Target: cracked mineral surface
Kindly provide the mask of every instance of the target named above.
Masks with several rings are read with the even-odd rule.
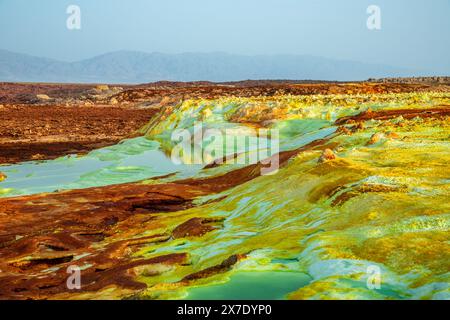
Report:
[[[450,85],[440,83],[374,82],[344,83],[243,82],[225,84],[164,82],[135,86],[33,84],[0,84],[0,295],[0,299],[224,299],[234,298],[297,299],[450,299],[450,204]],[[192,132],[196,122],[222,133],[233,127],[277,130],[279,169],[272,174],[261,174],[265,161],[250,163],[241,160],[260,149],[226,150],[223,161],[193,163],[182,157],[182,164],[174,164],[170,155],[177,143],[170,136],[177,129]],[[67,287],[68,269],[71,265],[80,268],[81,289],[71,290]],[[381,282],[378,290],[368,287],[373,268],[380,272]]]

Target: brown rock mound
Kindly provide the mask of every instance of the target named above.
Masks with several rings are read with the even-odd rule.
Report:
[[[337,158],[333,151],[330,149],[325,149],[320,157],[318,161],[318,163],[323,163],[327,161],[333,160]]]

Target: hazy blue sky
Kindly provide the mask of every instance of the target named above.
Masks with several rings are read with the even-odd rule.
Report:
[[[136,50],[150,52],[156,51],[170,53],[219,51],[243,54],[307,54],[335,58],[387,64],[395,66],[420,68],[443,74],[450,74],[450,0],[239,0],[37,0],[0,0],[0,48],[35,55],[73,61],[116,50]],[[80,5],[82,17],[82,29],[73,31],[66,29],[66,7],[71,4]],[[371,3],[380,6],[382,17],[382,29],[378,31],[368,30],[366,26],[367,15],[366,10]]]

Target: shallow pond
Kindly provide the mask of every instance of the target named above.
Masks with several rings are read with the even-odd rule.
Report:
[[[189,290],[188,295],[185,299],[192,300],[276,300],[285,299],[286,295],[306,285],[311,281],[311,277],[306,274],[298,272],[266,271],[242,271],[231,275],[230,280],[222,284],[208,286],[196,287]]]
[[[188,175],[200,170],[199,166],[176,165],[159,149],[159,143],[141,137],[122,141],[116,145],[95,150],[83,156],[70,155],[53,160],[28,162],[0,167],[0,171],[6,174],[7,179],[0,183],[0,196],[11,196],[49,192],[60,190],[77,189],[130,182],[161,176],[176,172],[182,172]]]

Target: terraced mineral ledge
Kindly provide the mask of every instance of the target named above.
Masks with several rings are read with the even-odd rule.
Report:
[[[155,88],[126,88],[102,97],[120,103],[127,102],[128,108],[152,108],[151,119],[136,132],[123,133],[121,142],[76,155],[68,153],[55,159],[51,155],[40,161],[5,163],[0,168],[0,299],[450,299],[450,293],[450,121],[450,86],[360,83],[356,84],[299,84],[222,87],[202,84]],[[169,156],[176,143],[170,137],[177,128],[191,132],[200,121],[205,129],[251,128],[278,129],[279,169],[275,174],[261,175],[265,163],[193,163],[189,157],[181,157],[183,164],[175,165]],[[81,290],[67,289],[67,268],[73,264],[81,268]],[[259,150],[257,145],[247,150],[227,149],[225,157],[239,159]],[[381,271],[381,286],[374,289],[366,284],[373,269]],[[155,94],[168,96],[157,104],[153,98]],[[204,147],[214,142],[205,139]]]

